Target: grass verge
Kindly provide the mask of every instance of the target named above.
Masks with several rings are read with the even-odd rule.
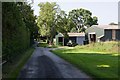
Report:
[[[112,52],[108,52],[108,50],[110,50],[116,47],[117,48],[118,48],[116,43],[106,43],[98,44],[100,43],[95,43],[93,47],[93,44],[91,44],[83,46],[78,46],[72,49],[67,49],[57,50],[53,50],[52,52],[69,62],[85,72],[89,75],[93,77],[94,78],[96,78],[101,80],[105,79],[103,80],[109,80],[109,79],[106,78],[111,78],[110,80],[111,80],[111,79],[116,80],[118,77],[118,67],[119,69],[118,63],[120,60],[118,62],[118,58],[119,56],[117,52],[119,52],[114,50]],[[107,45],[108,45],[108,47],[104,46]],[[102,51],[103,49],[103,53]],[[96,45],[98,46],[95,46]]]
[[[50,48],[57,48],[59,46],[54,45],[50,45],[45,42],[42,42],[38,44],[39,47]]]
[[[3,68],[3,76],[2,74],[4,80],[5,77],[6,78],[10,78],[8,79],[12,78],[12,80],[16,80],[16,79],[18,76],[20,71],[25,64],[32,54],[34,50],[34,48],[30,48],[24,53],[19,55],[15,58],[14,58],[12,63],[9,63],[9,62],[3,65],[2,70]]]

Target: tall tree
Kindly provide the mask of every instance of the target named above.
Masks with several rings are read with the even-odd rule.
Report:
[[[72,20],[75,25],[74,24],[74,28],[75,26],[78,31],[76,32],[85,32],[85,28],[89,27],[93,25],[98,24],[97,21],[98,21],[97,17],[92,17],[92,13],[88,10],[80,8],[81,9],[75,9],[69,12],[68,18]]]
[[[55,23],[56,15],[58,7],[56,3],[53,2],[49,3],[51,2],[47,2],[45,3],[41,3],[37,5],[40,7],[39,17],[38,15],[37,24],[39,26],[40,30],[39,31],[42,36],[47,36],[47,39],[50,40],[51,43],[53,39],[53,37],[55,34]]]

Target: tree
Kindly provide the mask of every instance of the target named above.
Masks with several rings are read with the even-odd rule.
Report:
[[[25,25],[29,31],[30,33],[30,40],[31,46],[34,42],[34,38],[35,38],[37,37],[35,36],[39,34],[37,33],[39,28],[38,27],[35,21],[37,18],[38,17],[34,16],[33,11],[31,8],[31,5],[26,3],[27,2],[22,3],[21,2],[17,3],[17,4],[19,8],[20,13],[21,11],[22,20],[24,21]],[[27,15],[26,16],[26,14],[27,14]]]
[[[93,16],[95,17],[92,17],[92,13],[88,10],[80,8],[81,9],[75,9],[69,12],[68,18],[72,20],[75,25],[74,24],[74,28],[75,26],[78,31],[76,32],[85,32],[85,29],[93,25],[98,24],[97,21],[98,21],[97,17]]]
[[[76,33],[77,31],[75,27],[73,27],[70,32],[72,33]]]
[[[2,61],[7,60],[8,62],[13,60],[11,59],[15,57],[18,55],[23,53],[26,49],[30,47],[30,45],[31,37],[29,37],[34,35],[30,35],[32,34],[30,33],[36,31],[37,27],[35,21],[35,16],[33,14],[33,10],[32,10],[30,5],[26,3],[20,2],[3,2],[2,5],[3,10],[2,11],[2,39],[3,46],[2,50],[3,54],[2,60],[4,60]]]
[[[62,33],[65,37],[66,39],[68,37],[67,33],[71,30],[70,29],[68,22],[69,24],[69,20],[66,13],[64,12],[66,11],[61,10],[60,11],[57,15],[56,25],[56,29],[58,33]]]
[[[58,5],[56,3],[52,2],[51,3],[47,2],[45,3],[41,3],[37,5],[41,8],[40,9],[39,15],[37,20],[37,24],[39,27],[40,28],[39,31],[42,36],[47,36],[47,39],[50,40],[51,43],[53,39],[53,37],[55,34],[55,20],[58,7]]]

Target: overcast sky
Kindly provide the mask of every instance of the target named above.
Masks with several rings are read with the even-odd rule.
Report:
[[[72,1],[68,0],[70,1],[66,0],[44,0],[44,2],[48,1],[51,2],[55,2],[59,5],[61,9],[65,11],[67,13],[73,9],[83,8],[91,11],[93,15],[93,16],[97,16],[98,18],[98,23],[101,24],[108,24],[112,22],[118,23],[118,0],[107,0],[109,1],[105,0],[90,0],[92,1],[86,0],[80,0],[82,1],[78,0],[70,0]],[[38,16],[39,14],[39,9],[38,4],[41,2],[43,2],[43,0],[34,0],[33,6],[34,12],[34,14]]]

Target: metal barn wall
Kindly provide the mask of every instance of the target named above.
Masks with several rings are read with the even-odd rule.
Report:
[[[88,33],[88,38],[89,42],[91,42],[90,39],[90,34],[91,32],[95,32],[96,35],[96,41],[100,40],[97,38],[98,37],[99,37],[103,35],[104,35],[104,29],[94,26],[93,26],[89,28],[85,31]]]
[[[85,40],[85,36],[79,36],[81,37],[76,37],[76,43],[80,45],[83,45]]]
[[[116,32],[116,40],[119,40],[120,42],[120,29],[117,29]]]
[[[104,31],[104,36],[99,40],[104,41],[111,41],[112,39],[112,30],[111,29],[107,29],[105,30]]]
[[[101,38],[101,41],[112,41],[113,40],[112,37],[112,30],[111,29],[107,30],[106,28],[105,32],[104,37]],[[115,32],[115,40],[120,40],[120,29],[116,29]]]

